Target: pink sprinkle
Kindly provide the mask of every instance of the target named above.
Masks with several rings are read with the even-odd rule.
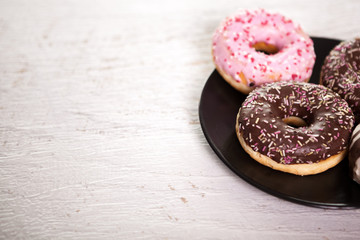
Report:
[[[237,17],[235,19],[236,22],[240,22],[244,24],[245,23],[241,18]]]
[[[297,54],[300,56],[302,56],[302,50],[301,49],[297,49]]]

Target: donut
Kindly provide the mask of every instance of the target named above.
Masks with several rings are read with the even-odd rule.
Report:
[[[358,124],[354,130],[351,137],[349,151],[348,157],[349,163],[349,169],[350,177],[355,181],[360,184],[360,124]]]
[[[224,79],[233,87],[242,93],[247,94],[256,87],[266,83],[280,81],[296,81],[307,82],[311,76],[315,60],[315,54],[312,40],[304,32],[300,26],[289,19],[277,13],[271,13],[261,9],[254,10],[241,10],[232,16],[226,18],[215,31],[212,40],[212,51],[213,61],[217,70]]]
[[[266,84],[257,88],[250,93],[242,104],[237,115],[236,126],[236,132],[241,145],[246,152],[255,160],[264,165],[277,170],[297,175],[308,175],[320,173],[338,164],[347,154],[347,148],[354,122],[354,116],[346,101],[333,91],[321,85],[301,82],[277,82]]]
[[[356,124],[358,124],[360,120],[360,39],[355,39],[353,40],[343,41],[333,48],[325,59],[321,69],[320,78],[320,83],[336,92],[343,98],[347,101],[349,105],[352,109],[355,116]]]

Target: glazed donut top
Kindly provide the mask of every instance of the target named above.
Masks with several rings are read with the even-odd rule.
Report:
[[[360,52],[360,39],[357,39],[349,41],[343,41],[332,50],[326,58],[322,67],[321,76],[321,80],[324,85],[330,88],[336,92],[347,101],[350,106],[353,110],[355,115],[359,115],[360,113]]]
[[[312,40],[304,33],[299,25],[279,14],[267,12],[261,8],[260,10],[241,10],[233,16],[226,19],[215,32],[213,39],[213,53],[215,63],[231,75],[235,80],[240,81],[240,69],[243,74],[254,81],[254,87],[270,81],[289,80],[304,81],[310,78],[315,60],[315,55]],[[253,45],[260,42],[273,45],[279,50],[276,54],[269,55],[256,51]]]
[[[256,89],[250,93],[243,103],[240,112],[238,120],[239,126],[239,130],[245,141],[253,150],[265,155],[279,163],[288,164],[315,163],[328,158],[339,153],[347,148],[353,125],[354,117],[351,110],[345,100],[341,99],[339,95],[324,86],[300,82],[277,82],[264,85]],[[306,122],[307,126],[297,128],[287,124],[282,120],[290,117],[298,117],[302,119]]]

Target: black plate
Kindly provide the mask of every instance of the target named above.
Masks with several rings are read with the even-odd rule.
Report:
[[[260,164],[251,158],[242,148],[237,138],[235,131],[235,121],[238,110],[246,96],[233,89],[215,70],[211,75],[205,85],[202,93],[199,108],[199,113],[200,121],[204,134],[210,145],[223,162],[233,171],[239,176],[256,187],[266,192],[281,198],[295,202],[307,205],[326,208],[355,208],[360,207],[360,186],[350,179],[348,172],[348,160],[345,159],[335,167],[323,173],[310,176],[298,176],[278,171],[273,170]],[[309,82],[318,83],[321,65],[329,52],[333,47],[339,43],[339,40],[320,38],[313,38],[317,58],[312,76]]]

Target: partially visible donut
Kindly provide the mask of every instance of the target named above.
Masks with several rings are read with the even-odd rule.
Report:
[[[323,86],[309,83],[295,82],[275,82],[257,88],[249,94],[243,103],[238,113],[236,123],[236,132],[243,149],[254,159],[264,165],[274,169],[298,175],[307,175],[320,173],[336,165],[345,157],[354,121],[353,113],[345,100],[329,89]]]
[[[336,92],[343,98],[347,101],[349,105],[352,109],[356,119],[356,123],[359,123],[360,119],[360,39],[354,39],[356,40],[344,41],[339,44],[332,50],[326,58],[322,67],[321,72],[320,79],[320,83]]]
[[[355,181],[360,184],[360,124],[358,125],[357,125],[352,134],[350,143],[348,159],[349,161],[349,169],[351,178]]]
[[[312,40],[304,32],[299,25],[295,23],[291,20],[279,14],[272,13],[262,10],[241,10],[231,17],[227,17],[223,23],[217,28],[213,36],[212,47],[213,60],[218,71],[227,82],[236,89],[246,94],[250,92],[253,88],[269,82],[282,81],[290,81],[288,80],[307,82],[310,78],[315,61],[315,54]]]

